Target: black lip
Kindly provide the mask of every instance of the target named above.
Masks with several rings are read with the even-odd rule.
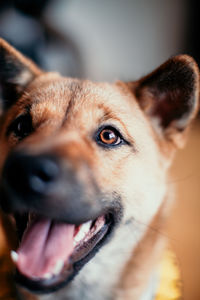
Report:
[[[110,213],[106,215],[106,222],[100,230],[95,236],[90,239],[94,239],[94,241],[89,241],[95,243],[91,251],[85,252],[84,245],[83,248],[78,251],[82,251],[82,255],[78,261],[74,252],[72,255],[68,267],[59,275],[47,280],[33,280],[23,275],[16,269],[15,279],[18,284],[26,288],[32,292],[38,294],[42,294],[54,292],[66,285],[76,276],[79,271],[99,250],[108,240],[113,230],[115,223],[115,219],[113,214]],[[80,252],[79,255],[80,257]]]

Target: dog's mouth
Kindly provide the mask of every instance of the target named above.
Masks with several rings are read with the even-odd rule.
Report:
[[[94,220],[90,220],[80,225],[76,225],[64,223],[52,220],[30,213],[25,215],[16,217],[16,226],[18,230],[20,242],[17,251],[11,251],[11,256],[17,268],[16,277],[18,283],[24,286],[33,292],[44,293],[55,291],[72,279],[82,267],[86,263],[92,258],[97,251],[103,244],[113,227],[114,221],[113,215],[109,213],[100,216]]]

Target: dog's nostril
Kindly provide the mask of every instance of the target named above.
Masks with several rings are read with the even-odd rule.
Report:
[[[38,169],[36,173],[36,174],[42,181],[47,182],[51,181],[57,177],[59,172],[59,171],[58,167],[56,163],[48,159],[43,159],[43,161],[41,161],[41,164]]]
[[[38,162],[38,165],[36,166],[35,167],[29,175],[28,179],[30,188],[34,191],[36,192],[40,192],[40,193],[45,191],[47,184],[53,182],[58,175],[59,174],[59,170],[57,165],[56,163],[52,161],[47,159],[43,159],[42,161]]]
[[[12,154],[8,160],[4,168],[3,175],[4,181],[8,189],[10,189],[14,192],[18,194],[26,194],[30,195],[35,193],[46,194],[48,191],[52,183],[54,183],[59,175],[60,168],[57,162],[54,157],[42,155],[38,156],[33,156],[18,154]]]

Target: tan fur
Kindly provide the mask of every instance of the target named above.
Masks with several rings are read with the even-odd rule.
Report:
[[[22,85],[27,84],[25,90],[18,100],[2,116],[0,122],[0,143],[1,147],[0,168],[1,170],[8,155],[14,149],[20,151],[24,150],[33,155],[51,152],[64,160],[69,160],[79,179],[86,186],[92,202],[95,192],[91,185],[92,179],[96,182],[100,190],[107,195],[112,195],[113,191],[121,196],[124,213],[120,226],[116,231],[110,243],[104,247],[83,269],[67,287],[56,294],[41,297],[41,299],[63,299],[78,300],[81,296],[77,289],[83,281],[89,291],[86,300],[93,299],[93,292],[97,290],[96,300],[118,299],[135,300],[139,299],[147,286],[152,272],[160,257],[164,243],[160,233],[171,201],[171,197],[166,184],[168,176],[167,172],[170,165],[177,146],[181,146],[184,142],[187,129],[179,131],[172,127],[161,132],[161,125],[156,123],[156,116],[150,116],[153,94],[145,86],[141,94],[137,95],[137,89],[148,77],[140,81],[129,84],[119,82],[115,84],[101,83],[93,83],[89,81],[61,77],[58,73],[44,73],[17,52],[4,41],[0,41],[0,45],[7,49],[9,54],[29,67],[34,76],[30,82],[31,75],[23,72],[15,82]],[[94,133],[101,124],[111,124],[121,131],[124,137],[130,142],[131,146],[118,148],[117,150],[107,151],[97,146],[93,138]],[[27,105],[29,106],[35,132],[19,143],[16,137],[12,134],[7,137],[6,132],[10,122],[23,113]],[[191,65],[197,78],[197,67],[191,58],[185,56],[176,58],[184,64]],[[198,103],[196,103],[188,121],[188,125],[197,113]],[[25,299],[38,299],[25,291]],[[195,98],[198,93],[198,79],[196,79]],[[105,278],[101,274],[105,267]],[[100,281],[104,290],[99,285]],[[162,69],[167,68],[164,64]]]
[[[144,237],[139,243],[133,253],[130,259],[127,263],[124,269],[118,285],[116,291],[116,299],[119,300],[139,299],[144,292],[147,285],[151,276],[152,271],[159,263],[162,257],[163,250],[166,245],[166,238],[163,232],[164,224],[169,212],[169,201],[166,199],[154,218],[149,226],[147,231]]]

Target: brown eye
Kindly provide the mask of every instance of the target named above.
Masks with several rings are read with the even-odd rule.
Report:
[[[116,134],[113,130],[109,129],[105,129],[101,131],[100,134],[100,139],[102,143],[103,141],[103,143],[111,145],[112,144],[117,144],[119,140],[120,143],[120,139],[118,135],[116,135]]]
[[[117,129],[114,127],[110,125],[103,125],[105,126],[101,126],[95,134],[94,137],[94,139],[98,145],[106,149],[118,148],[124,145],[131,145],[129,141],[123,137],[122,133]]]
[[[104,144],[107,145],[117,145],[121,143],[121,139],[117,131],[113,129],[106,128],[102,130],[99,134],[99,141]]]

